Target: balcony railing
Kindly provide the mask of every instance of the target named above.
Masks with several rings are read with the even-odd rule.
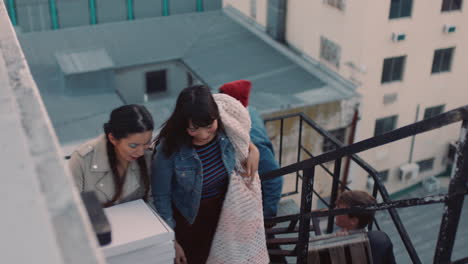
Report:
[[[451,258],[465,195],[468,194],[467,180],[468,176],[468,105],[419,122],[397,129],[387,133],[345,146],[317,124],[302,113],[287,115],[265,120],[266,123],[273,122],[280,122],[279,157],[281,163],[283,152],[284,122],[289,119],[294,118],[299,120],[297,162],[274,171],[260,175],[263,180],[290,174],[296,175],[296,190],[285,195],[298,193],[299,179],[302,177],[300,213],[296,214],[266,219],[266,223],[290,222],[289,227],[280,232],[287,233],[297,233],[297,238],[275,241],[276,245],[296,244],[293,250],[273,250],[269,253],[287,256],[297,256],[297,263],[307,263],[307,259],[310,231],[316,231],[317,235],[321,230],[312,230],[316,225],[313,221],[318,217],[328,216],[327,232],[333,232],[334,216],[352,212],[387,210],[410,258],[413,263],[421,263],[412,241],[401,220],[396,208],[425,205],[435,203],[444,203],[445,207],[441,217],[441,223],[434,255],[433,263],[468,263],[468,257],[452,262]],[[380,179],[376,170],[355,154],[412,136],[446,126],[457,122],[462,122],[459,143],[456,150],[456,158],[454,172],[451,178],[448,193],[439,195],[402,200],[392,200]],[[369,174],[374,179],[374,185],[372,193],[374,197],[381,196],[383,202],[375,206],[363,207],[355,207],[348,209],[334,209],[340,183],[346,187],[344,183],[340,182],[341,166],[342,157],[348,157]],[[314,157],[306,148],[303,143],[303,132],[304,126],[311,128],[325,138],[329,139],[337,146],[336,150],[330,151]],[[321,166],[333,180],[330,201],[328,204],[314,189],[315,168]],[[327,211],[312,212],[312,194],[316,195],[331,210]],[[323,164],[334,160],[333,171],[328,170]],[[306,153],[310,158],[301,161],[301,151]],[[295,228],[298,222],[300,228]],[[374,222],[379,230],[378,223]],[[311,229],[311,219],[313,224]]]

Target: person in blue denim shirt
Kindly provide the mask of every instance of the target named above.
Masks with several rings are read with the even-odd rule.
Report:
[[[176,250],[175,263],[188,263],[193,264],[206,262],[221,210],[228,183],[228,179],[235,167],[235,151],[233,146],[223,130],[223,125],[217,105],[209,89],[205,86],[193,86],[185,89],[180,93],[173,113],[163,126],[157,140],[158,144],[152,166],[152,188],[155,208],[161,217],[175,230],[176,238],[175,246]],[[256,172],[258,164],[258,151],[253,144],[249,145],[250,154],[246,162],[246,173],[251,176]]]
[[[268,136],[263,120],[255,108],[248,106],[250,90],[251,90],[251,82],[247,80],[239,80],[224,84],[219,89],[220,92],[231,96],[240,101],[248,109],[251,120],[251,127],[250,134],[251,140],[258,149],[260,153],[259,170],[258,169],[259,175],[279,168],[279,164],[275,158],[273,146]],[[283,177],[278,177],[273,179],[267,180],[261,182],[262,189],[263,213],[265,218],[276,217],[278,206],[281,197],[283,182]]]

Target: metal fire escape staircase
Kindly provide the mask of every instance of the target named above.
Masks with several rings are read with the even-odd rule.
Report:
[[[412,263],[422,263],[421,258],[415,248],[413,241],[403,223],[397,210],[399,208],[422,206],[432,204],[445,204],[440,212],[440,229],[429,232],[438,232],[438,236],[433,259],[433,263],[451,263],[455,264],[468,263],[468,256],[458,260],[452,261],[452,255],[465,196],[468,194],[467,182],[468,178],[468,106],[464,106],[428,119],[349,145],[345,146],[334,137],[302,113],[293,114],[267,119],[264,123],[275,122],[280,122],[280,133],[278,154],[280,162],[283,154],[284,123],[290,119],[296,119],[299,127],[297,162],[274,171],[260,175],[263,180],[282,176],[289,177],[296,176],[296,190],[286,195],[299,193],[299,182],[301,186],[301,197],[299,213],[271,218],[265,220],[266,225],[280,224],[266,231],[270,257],[274,259],[288,257],[298,263],[308,263],[308,252],[310,240],[313,236],[322,235],[317,219],[321,217],[328,217],[326,233],[333,232],[335,215],[366,211],[387,211],[391,218],[391,222],[396,230]],[[355,154],[374,148],[458,122],[462,122],[453,171],[447,193],[417,198],[398,200],[391,199],[376,170]],[[340,179],[342,159],[354,162],[374,179],[372,194],[374,198],[380,196],[382,202],[375,206],[363,207],[355,207],[347,209],[335,209],[335,202],[340,188],[349,189]],[[313,130],[336,145],[337,149],[315,156],[309,152],[303,144],[303,131],[305,127]],[[314,189],[314,178],[317,166],[322,167],[333,180],[331,187],[329,203]],[[312,196],[317,198],[328,207],[329,211],[312,211]],[[368,228],[370,231],[374,228],[381,229],[376,218]],[[335,162],[331,172],[324,164],[330,162]],[[307,153],[307,159],[301,160],[301,153]],[[289,234],[285,239],[277,236],[282,234]]]

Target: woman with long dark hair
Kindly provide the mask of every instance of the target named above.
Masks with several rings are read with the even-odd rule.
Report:
[[[151,188],[149,171],[151,152],[147,150],[151,143],[154,125],[152,117],[148,110],[142,105],[125,105],[114,109],[111,113],[109,121],[103,125],[104,134],[80,146],[72,153],[69,165],[79,191],[95,191],[99,200],[104,207],[141,198],[147,201],[151,198]]]
[[[164,220],[175,230],[176,238],[176,264],[183,263],[195,264],[206,262],[219,219],[231,172],[237,168],[236,151],[230,139],[226,134],[217,104],[208,87],[199,85],[186,88],[179,95],[173,113],[163,126],[157,139],[158,144],[152,166],[153,192],[155,207]],[[259,152],[251,142],[247,147],[249,151],[242,174],[249,176],[255,174],[258,167]],[[242,110],[241,104],[238,108]]]

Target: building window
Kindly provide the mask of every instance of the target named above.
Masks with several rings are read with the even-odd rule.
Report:
[[[383,170],[385,171],[381,171],[377,173],[377,177],[382,181],[380,182],[387,182],[388,180],[389,170]]]
[[[167,90],[166,71],[167,70],[162,70],[158,71],[148,72],[144,75],[146,75],[146,92],[147,94],[151,94],[161,92],[163,92]]]
[[[187,87],[193,86],[194,84],[194,80],[192,74],[189,72],[187,72]]]
[[[460,10],[462,5],[462,0],[443,0],[442,3],[442,7],[441,11],[443,12],[448,11]]]
[[[430,107],[426,108],[424,114],[424,119],[427,119],[435,116],[440,114],[444,112],[444,105],[437,105],[439,106]]]
[[[385,170],[377,172],[376,176],[379,178],[382,183],[383,183],[388,181],[389,170]],[[367,176],[372,179],[373,179],[371,175]]]
[[[396,81],[401,81],[403,77],[404,66],[405,62],[406,56],[402,56],[398,57],[393,57],[385,59],[383,63],[383,69],[382,74],[381,83],[386,83]]]
[[[341,142],[344,143],[346,131],[346,128],[339,128],[339,129],[328,131],[328,132]],[[324,138],[322,149],[324,153],[325,152],[331,151],[336,149],[337,147],[330,139],[326,138]]]
[[[452,163],[455,161],[455,156],[457,152],[457,148],[459,143],[458,141],[451,141],[453,142],[449,142],[448,146],[448,150],[447,157],[449,162]]]
[[[433,169],[434,162],[434,158],[432,158],[428,159],[422,160],[416,163],[419,165],[419,172],[423,172],[428,171]]]
[[[392,93],[390,94],[385,94],[383,97],[383,104],[386,105],[391,104],[397,101],[398,95],[397,93]]]
[[[454,50],[455,49],[453,46],[452,48],[448,48],[435,50],[434,55],[432,67],[432,73],[448,72],[451,68],[451,64]]]
[[[391,131],[395,129],[396,127],[397,119],[397,115],[396,115],[388,117],[379,119],[376,120],[374,135],[375,136],[377,136]]]
[[[331,6],[335,7],[340,10],[344,10],[345,8],[345,0],[323,0],[324,2],[325,3],[326,3]]]
[[[333,42],[322,36],[321,35],[320,52],[320,57],[338,68],[340,60],[341,50],[340,46]]]
[[[256,19],[257,15],[257,1],[255,0],[250,0],[250,14],[251,18]]]
[[[389,170],[385,170],[383,171],[377,172],[377,175],[376,175],[380,180],[381,183],[384,183],[388,181]],[[370,175],[368,175],[368,179],[366,185],[366,186],[368,189],[372,189],[374,186],[374,178]]]
[[[410,17],[411,16],[413,0],[391,0],[390,12],[389,17],[391,19],[406,17]]]

